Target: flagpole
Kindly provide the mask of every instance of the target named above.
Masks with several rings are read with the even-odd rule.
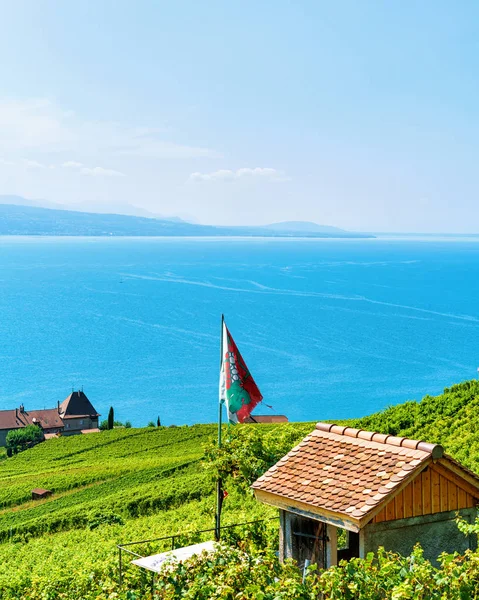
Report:
[[[221,477],[218,477],[217,484],[216,512],[215,519],[215,537],[218,542],[220,539],[221,517],[221,512],[223,497]],[[220,449],[222,445],[222,405],[221,398],[219,398],[218,409],[218,448]],[[223,340],[224,320],[224,316],[222,313],[221,320],[220,351],[220,378],[221,376],[221,370],[223,366]]]
[[[221,448],[222,442],[222,432],[221,428],[222,422],[222,403],[220,398],[219,404],[218,423],[218,448]],[[220,348],[220,374],[223,363],[223,338],[224,320],[224,316],[222,313],[221,320],[221,325]]]

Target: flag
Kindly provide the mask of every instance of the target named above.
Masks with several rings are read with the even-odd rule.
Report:
[[[223,320],[222,335],[222,356],[220,374],[220,384],[219,397],[220,403],[226,404],[229,423],[243,423],[257,405],[263,398],[232,337]]]

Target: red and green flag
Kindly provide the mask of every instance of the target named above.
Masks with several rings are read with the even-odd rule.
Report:
[[[241,355],[226,325],[223,320],[222,335],[222,356],[220,374],[220,388],[219,400],[226,405],[228,416],[229,423],[243,423],[263,397]]]

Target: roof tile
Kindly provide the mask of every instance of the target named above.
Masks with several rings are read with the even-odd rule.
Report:
[[[414,471],[431,458],[432,449],[441,448],[430,444],[422,444],[428,451],[417,449],[418,442],[410,442],[405,438],[398,438],[326,424],[318,424],[317,428],[280,461],[254,483],[253,489],[274,493],[282,497],[358,518],[362,517],[393,493],[401,483],[412,476]]]

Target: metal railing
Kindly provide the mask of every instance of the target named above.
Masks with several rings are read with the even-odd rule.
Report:
[[[119,586],[121,589],[123,582],[123,552],[133,556],[136,558],[145,558],[144,556],[128,548],[130,546],[170,540],[170,551],[176,550],[175,543],[178,538],[182,538],[196,536],[207,533],[215,533],[217,528],[210,528],[202,530],[197,530],[186,532],[144,540],[129,542],[117,545],[119,556]],[[272,517],[265,519],[260,519],[252,521],[221,526],[221,531],[228,530],[238,527],[250,525],[279,519],[279,517]]]

